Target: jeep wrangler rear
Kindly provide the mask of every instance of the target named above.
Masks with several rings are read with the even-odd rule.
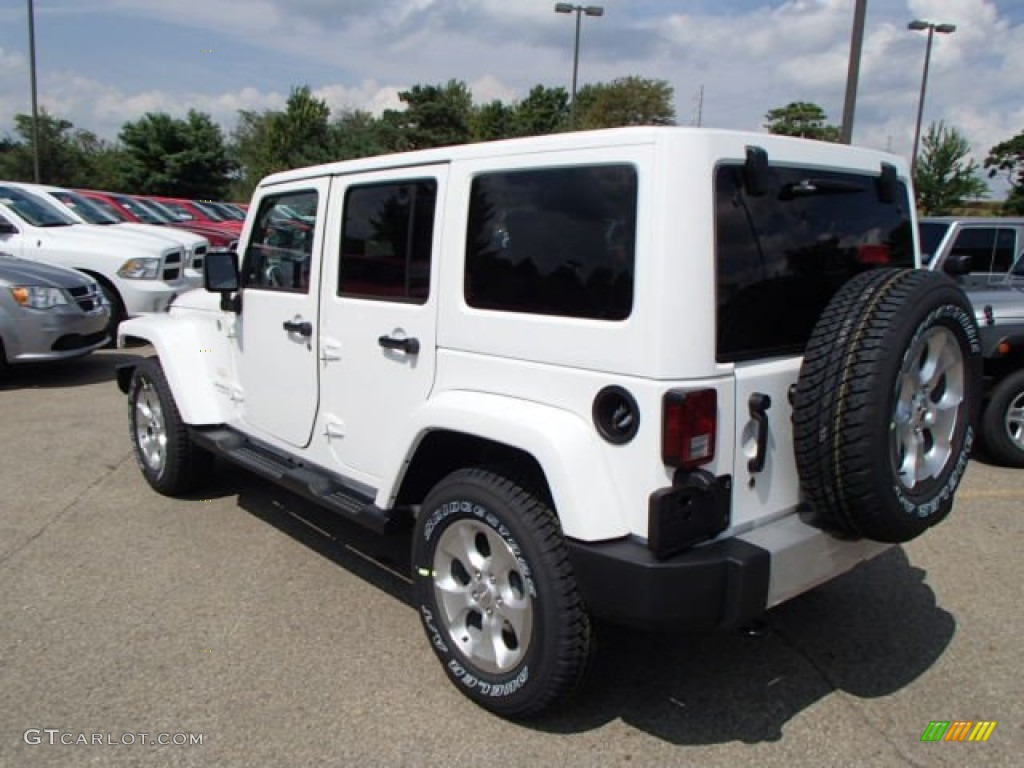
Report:
[[[214,454],[229,458],[347,517],[383,533],[408,521],[413,527],[412,570],[417,608],[428,640],[457,689],[504,717],[533,716],[573,693],[588,663],[593,616],[641,627],[735,627],[939,522],[949,513],[972,446],[980,383],[978,330],[968,302],[950,278],[917,268],[915,216],[905,163],[893,156],[843,146],[764,135],[676,128],[631,128],[445,148],[296,170],[267,177],[255,193],[241,240],[241,261],[211,253],[206,264],[207,290],[181,296],[167,316],[129,321],[119,334],[153,343],[158,357],[119,371],[119,384],[129,397],[131,434],[141,472],[156,491],[177,495],[199,483]]]

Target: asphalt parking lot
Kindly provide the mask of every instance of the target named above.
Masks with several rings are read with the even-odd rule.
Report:
[[[62,365],[16,371],[0,382],[0,766],[102,766],[507,765],[1019,766],[1024,745],[1024,675],[1021,657],[1024,616],[1020,607],[1024,521],[1024,474],[973,461],[950,520],[925,536],[771,612],[764,634],[644,635],[601,626],[597,663],[578,705],[529,726],[505,722],[474,706],[446,682],[409,604],[402,541],[377,539],[240,470],[225,465],[209,491],[190,499],[166,499],[149,490],[133,461],[127,431],[127,404],[113,382],[114,364],[147,348],[104,352]],[[987,743],[921,743],[924,729],[934,720],[997,721]]]

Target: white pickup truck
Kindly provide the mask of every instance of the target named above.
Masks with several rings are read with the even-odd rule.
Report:
[[[195,287],[197,281],[185,275],[185,252],[182,246],[171,243],[162,243],[142,234],[109,232],[78,223],[45,201],[22,190],[0,184],[0,249],[19,257],[76,269],[91,276],[98,282],[111,309],[110,334],[114,333],[119,322],[125,318],[165,311],[175,297]]]
[[[128,233],[143,235],[151,240],[183,247],[185,251],[185,275],[198,284],[202,283],[202,262],[211,245],[207,238],[184,230],[136,222],[125,222],[104,210],[89,199],[78,193],[57,186],[2,181],[0,187],[13,187],[40,197],[70,217],[78,224],[108,227],[107,233],[114,233],[119,237]]]

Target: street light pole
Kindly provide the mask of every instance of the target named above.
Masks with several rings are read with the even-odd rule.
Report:
[[[35,45],[34,24],[34,13],[33,0],[28,0],[28,17],[30,61],[31,104],[32,114],[32,131],[34,179],[35,183],[40,183],[39,136],[37,98]]]
[[[855,111],[864,32],[867,0],[856,0],[853,26],[852,30],[847,82],[841,133],[841,143],[851,144]]]
[[[567,14],[576,13],[574,53],[574,58],[570,107],[574,114],[578,75],[581,23],[582,14],[598,18],[604,14],[604,8],[600,6],[590,6],[574,5],[570,3],[556,3],[554,12]]]
[[[914,141],[911,162],[911,176],[913,176],[916,170],[920,137],[930,61],[934,33],[938,32],[942,34],[952,34],[956,29],[955,25],[949,24],[935,24],[931,22],[919,19],[908,23],[908,29],[915,31],[927,31],[928,35],[927,40],[916,122]]]

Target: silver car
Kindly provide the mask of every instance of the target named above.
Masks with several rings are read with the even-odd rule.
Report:
[[[17,258],[0,252],[0,369],[9,364],[58,360],[85,355],[106,344],[110,310],[97,283],[86,275],[63,267]]]

